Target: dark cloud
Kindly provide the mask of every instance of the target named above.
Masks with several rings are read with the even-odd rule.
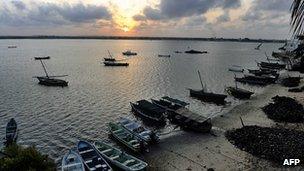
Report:
[[[133,19],[136,21],[145,21],[146,19],[147,18],[143,15],[140,14],[133,16]]]
[[[229,22],[230,21],[230,17],[227,13],[223,13],[225,14],[219,16],[218,18],[217,16],[217,22],[221,22],[219,23],[225,22]]]
[[[145,19],[152,20],[157,20],[164,19],[165,15],[163,15],[159,9],[151,8],[152,7],[147,7],[143,10],[144,16],[147,18]]]
[[[290,0],[256,0],[254,5],[254,9],[257,10],[261,10],[278,11],[283,11],[288,12],[290,8],[292,1]]]
[[[237,8],[241,6],[241,4],[240,0],[225,0],[223,4],[223,8],[225,9],[230,8]]]
[[[26,5],[21,1],[11,1],[11,2],[14,6],[16,8],[20,10],[22,10],[26,9]]]

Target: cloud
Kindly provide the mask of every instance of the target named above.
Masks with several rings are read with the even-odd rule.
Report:
[[[221,22],[219,23],[225,22],[229,22],[230,21],[230,17],[227,13],[223,13],[225,14],[219,16],[218,18],[217,16],[217,22]]]
[[[20,10],[22,10],[26,9],[26,5],[21,1],[11,1],[11,2],[14,6],[16,8]]]

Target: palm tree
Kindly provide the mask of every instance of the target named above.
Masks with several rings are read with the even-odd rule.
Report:
[[[304,24],[303,26],[304,18],[304,0],[293,0],[293,2],[291,6],[291,24],[293,32],[296,35],[303,34],[304,32]]]

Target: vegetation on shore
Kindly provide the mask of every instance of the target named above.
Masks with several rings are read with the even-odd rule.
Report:
[[[52,171],[56,170],[56,166],[55,162],[46,155],[44,155],[37,151],[37,150],[34,146],[28,147],[26,147],[26,148],[16,144],[14,144],[7,147],[5,147],[3,151],[7,156],[1,159],[0,160],[0,170],[3,171],[21,170],[28,171]]]

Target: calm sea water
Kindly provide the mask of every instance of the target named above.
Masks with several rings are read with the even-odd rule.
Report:
[[[68,148],[74,147],[78,139],[98,140],[107,137],[106,128],[106,122],[117,120],[120,116],[132,117],[129,102],[144,99],[157,98],[167,95],[187,101],[191,103],[191,109],[203,115],[210,117],[225,113],[230,108],[241,102],[230,97],[226,100],[232,103],[224,107],[211,104],[206,104],[190,98],[186,88],[201,88],[196,70],[201,70],[203,81],[212,92],[224,93],[224,86],[234,85],[233,79],[234,74],[227,71],[230,65],[240,65],[246,68],[256,68],[256,61],[267,59],[264,55],[265,50],[269,55],[282,44],[264,44],[260,51],[254,50],[258,43],[184,41],[160,41],[138,40],[0,40],[0,137],[5,137],[5,125],[11,117],[15,117],[19,127],[19,143],[23,145],[34,145],[41,151],[48,154],[58,161]],[[39,86],[37,80],[31,77],[44,74],[40,62],[33,60],[33,56],[51,56],[51,60],[45,62],[50,75],[56,75],[69,74],[65,79],[69,81],[69,86],[65,88]],[[104,67],[101,63],[102,58],[107,56],[107,49],[116,57],[123,58],[121,52],[128,49],[138,52],[138,56],[127,57],[130,67]],[[173,54],[175,50],[184,51],[189,47],[200,50],[208,50],[208,54],[199,55],[183,54]],[[158,58],[157,54],[171,54],[172,58]],[[259,93],[263,89],[246,86],[244,87]],[[18,49],[8,49],[7,45],[17,45]]]

